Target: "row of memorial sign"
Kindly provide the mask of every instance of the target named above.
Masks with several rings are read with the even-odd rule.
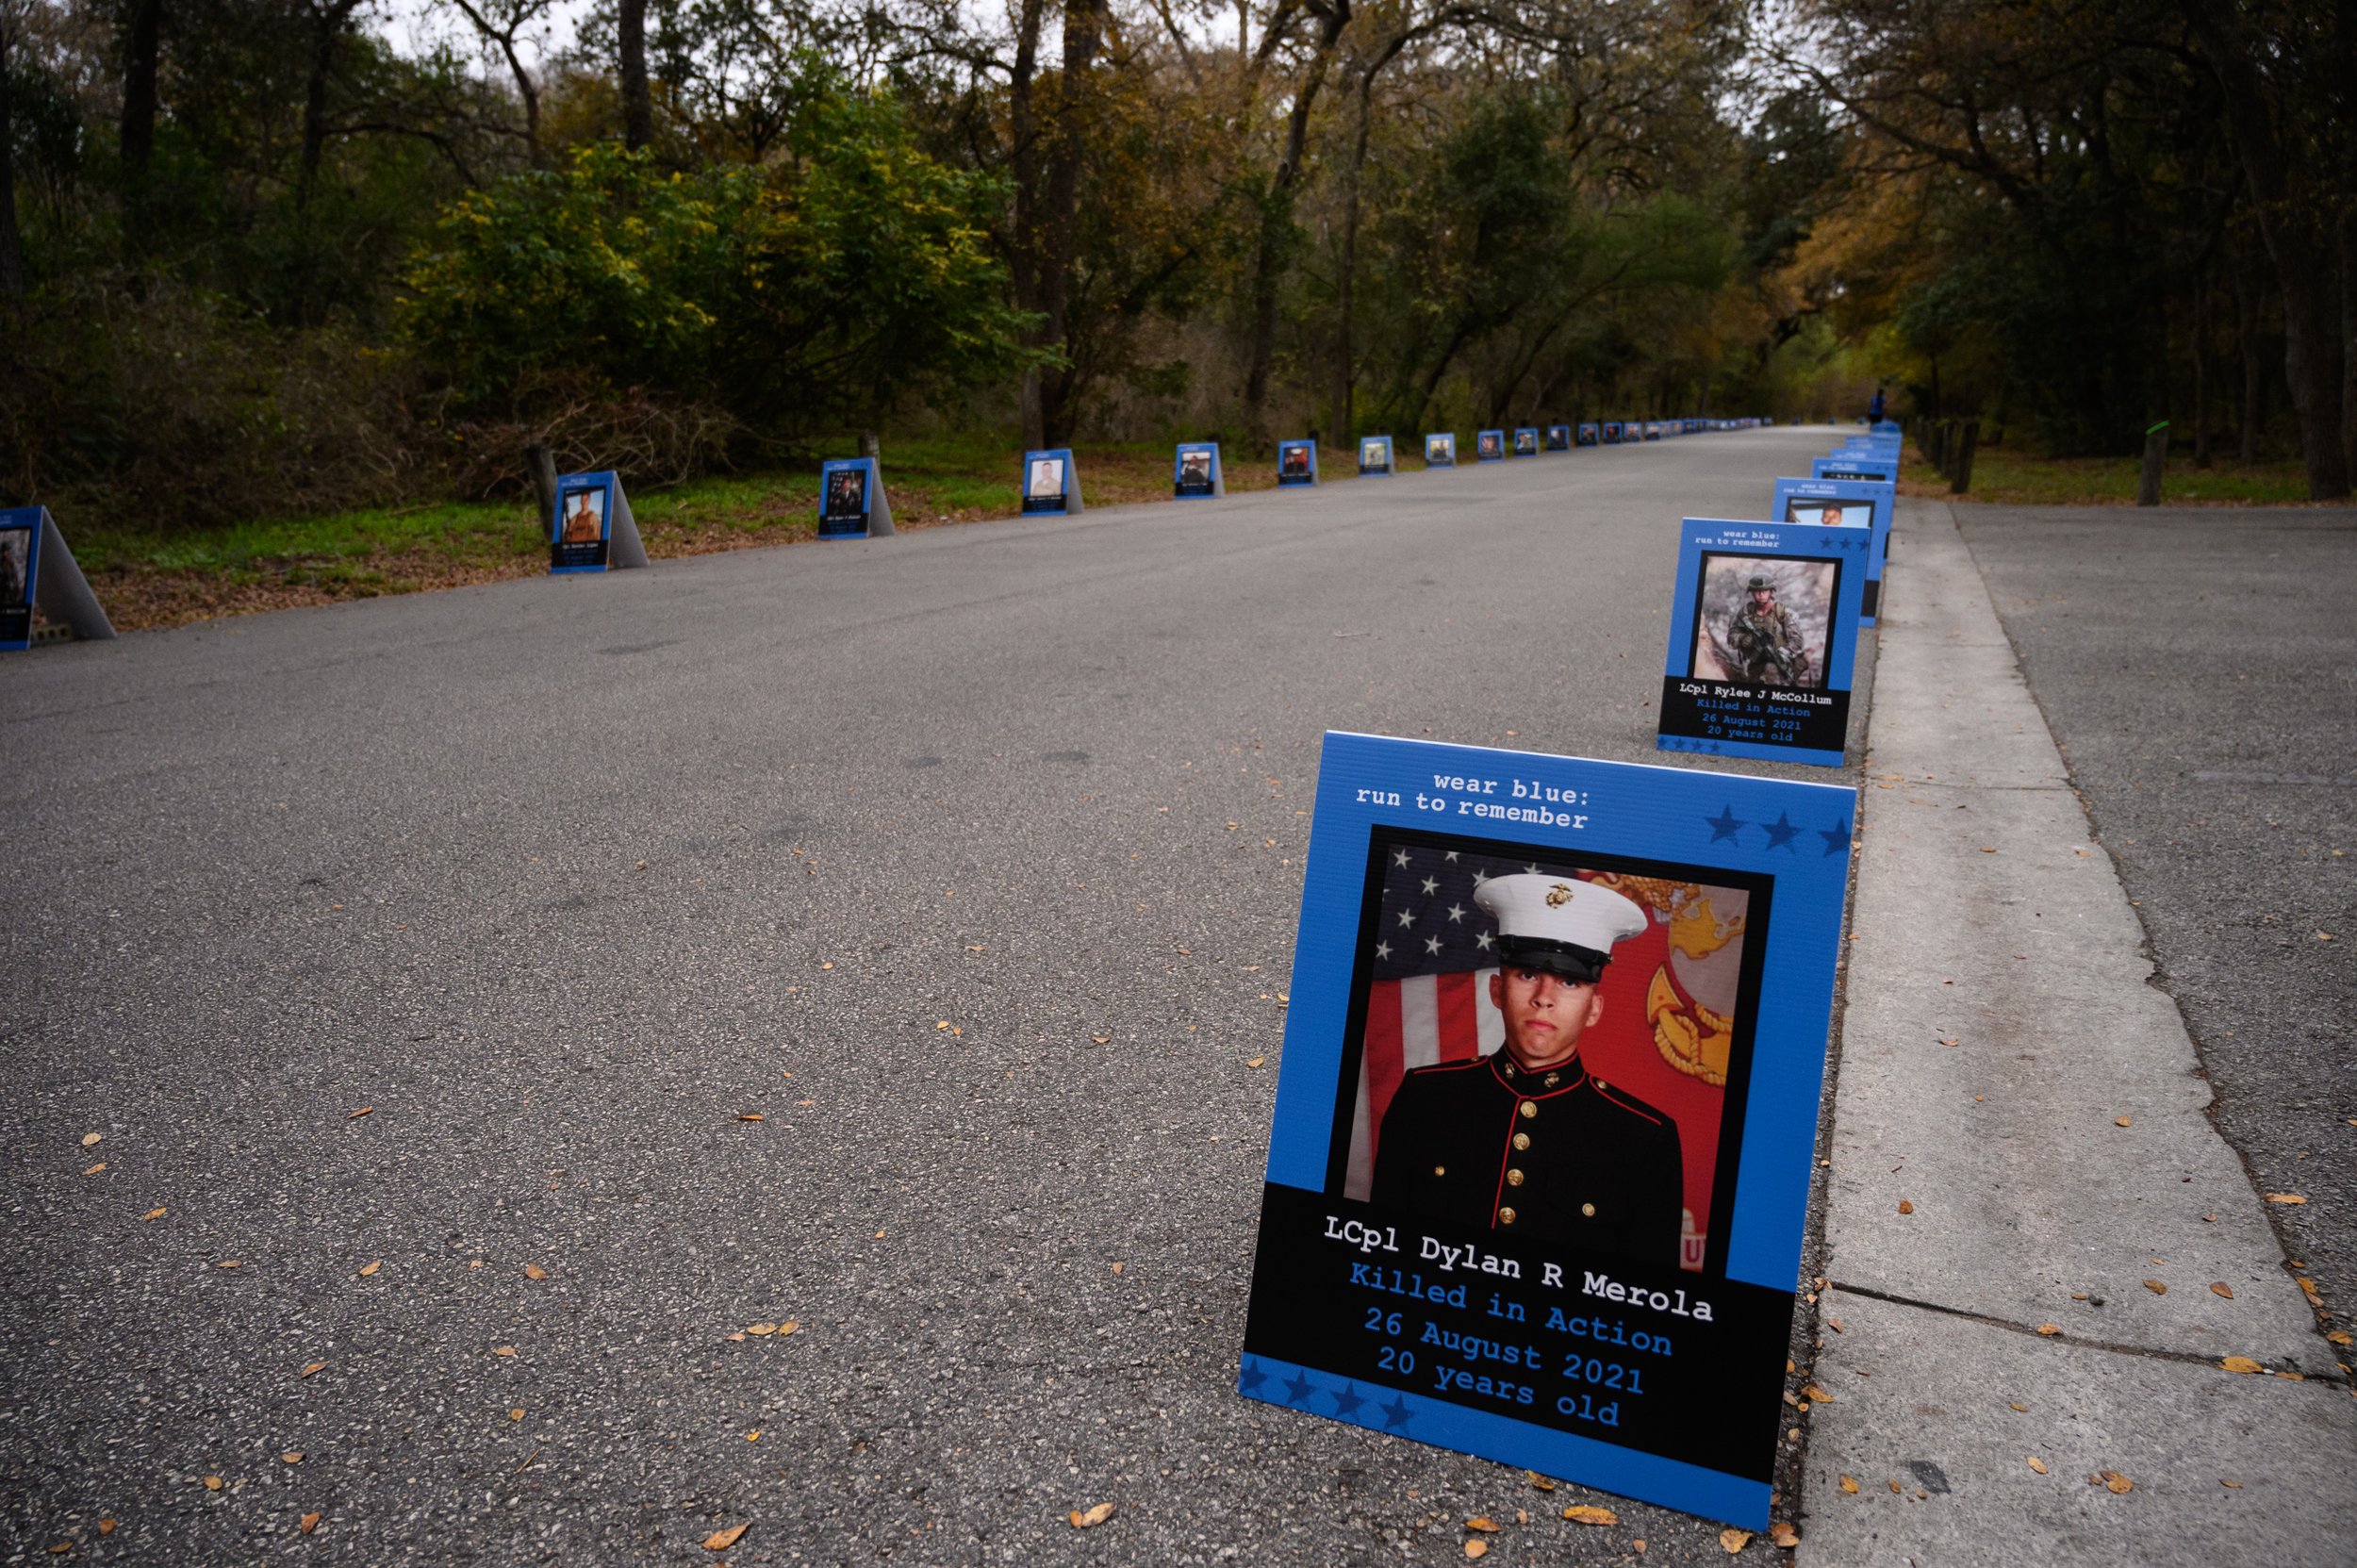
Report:
[[[1769,1524],[1825,1061],[1857,796],[1850,787],[1331,733],[1323,741],[1239,1387],[1254,1398],[1758,1529]],[[1800,477],[1775,480],[1772,520],[1684,520],[1659,733],[1667,750],[1838,764],[1844,751],[1852,658],[1890,528],[1897,427],[1878,426]]]

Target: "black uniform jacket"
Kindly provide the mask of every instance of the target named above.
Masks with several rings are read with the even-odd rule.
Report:
[[[1668,1116],[1589,1073],[1578,1060],[1544,1073],[1527,1072],[1502,1048],[1492,1056],[1418,1068],[1407,1073],[1381,1120],[1371,1197],[1375,1201],[1448,1224],[1497,1229],[1518,1239],[1567,1243],[1669,1268],[1680,1266],[1684,1171],[1676,1125]]]

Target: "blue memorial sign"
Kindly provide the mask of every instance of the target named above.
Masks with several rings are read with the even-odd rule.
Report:
[[[1515,457],[1534,457],[1540,454],[1540,433],[1536,427],[1517,427],[1512,434],[1511,455]]]
[[[48,624],[41,638],[112,639],[116,635],[53,518],[43,506],[0,509],[0,651],[27,651],[33,643],[36,608]]]
[[[1648,441],[1660,440],[1663,436],[1663,426],[1661,421],[1645,421],[1642,431],[1642,439]]]
[[[1769,1515],[1855,808],[1851,788],[1331,733],[1324,740],[1238,1390],[1260,1400],[1759,1529]]]
[[[1583,421],[1576,426],[1576,445],[1583,447],[1599,445],[1602,438],[1600,425],[1594,421]]]
[[[1545,450],[1549,452],[1568,452],[1573,446],[1573,430],[1570,424],[1559,423],[1547,425],[1545,435]]]
[[[1812,459],[1812,478],[1855,480],[1894,484],[1899,465],[1898,459],[1866,454],[1844,454]]]
[[[1181,443],[1175,449],[1174,493],[1176,499],[1193,499],[1221,497],[1226,494],[1218,444],[1214,443]]]
[[[1453,433],[1428,433],[1424,438],[1425,462],[1427,468],[1456,467],[1455,438]]]
[[[1318,482],[1317,452],[1314,441],[1304,439],[1279,442],[1277,484],[1281,487],[1299,486],[1315,486]]]
[[[1021,511],[1026,515],[1079,515],[1085,509],[1073,454],[1068,448],[1026,452],[1022,461],[1021,487]]]
[[[1620,444],[1624,438],[1624,427],[1622,421],[1608,421],[1602,423],[1602,444]]]
[[[877,463],[874,458],[831,459],[822,464],[818,537],[825,539],[855,539],[894,533]]]
[[[1503,461],[1506,455],[1505,434],[1504,430],[1485,430],[1476,432],[1476,461],[1481,462]]]
[[[1871,423],[1871,434],[1898,437],[1902,434],[1902,427],[1897,421],[1885,420]]]
[[[1843,761],[1861,595],[1872,531],[1787,523],[1687,519],[1681,524],[1679,562],[1658,717],[1657,745],[1664,750],[1839,766]]]
[[[1861,624],[1871,627],[1877,623],[1880,593],[1895,501],[1895,486],[1880,481],[1780,478],[1775,481],[1772,516],[1779,520],[1827,526],[1864,526],[1871,529],[1871,543],[1860,602]]]
[[[601,572],[613,569],[644,568],[649,563],[618,475],[611,470],[563,475],[558,478],[556,506],[550,527],[552,574]]]
[[[1394,470],[1393,438],[1389,436],[1371,436],[1359,438],[1359,471],[1361,476],[1393,476]]]

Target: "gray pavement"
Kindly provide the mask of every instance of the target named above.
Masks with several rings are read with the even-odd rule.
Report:
[[[1819,1400],[1811,1420],[1803,1560],[1831,1564],[1967,1562],[1999,1558],[2078,1563],[2347,1562],[2357,1550],[2357,1400],[2270,1225],[2271,1205],[2212,1115],[2213,1090],[2175,1002],[2159,988],[2136,908],[2102,852],[1948,505],[1904,506],[1907,546],[1884,618],[1825,1217]]]
[[[1325,488],[700,558],[601,579],[537,580],[224,622],[11,659],[0,683],[12,878],[0,995],[7,1313],[0,1320],[0,1559],[141,1562],[1462,1561],[1463,1518],[1500,1520],[1496,1561],[1720,1560],[1717,1527],[1236,1398],[1232,1388],[1319,735],[1331,726],[1649,762],[1676,517],[1757,514],[1772,479],[1830,444],[1824,429],[1723,435]],[[1611,1529],[1564,1524],[1571,1501],[1615,1507]],[[1077,1532],[1065,1514],[1104,1501],[1113,1520]]]

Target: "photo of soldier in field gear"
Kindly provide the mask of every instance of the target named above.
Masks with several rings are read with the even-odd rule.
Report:
[[[1806,650],[1801,634],[1788,612],[1777,602],[1773,585],[1766,575],[1753,574],[1747,581],[1745,601],[1729,623],[1725,639],[1738,659],[1740,678],[1766,685],[1795,685],[1806,684]]]

